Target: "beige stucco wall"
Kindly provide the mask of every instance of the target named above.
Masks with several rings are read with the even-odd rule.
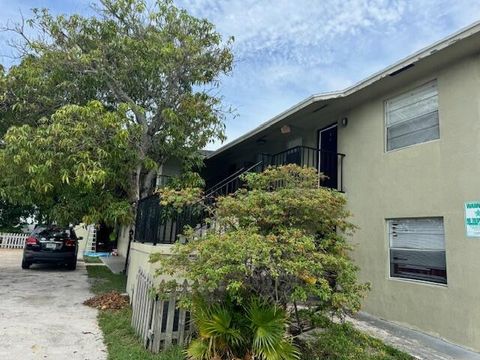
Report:
[[[150,255],[154,253],[161,253],[167,256],[171,255],[172,247],[174,245],[164,244],[153,245],[151,244],[144,244],[132,241],[130,249],[127,277],[127,292],[131,298],[136,285],[138,272],[141,268],[146,274],[150,274],[156,285],[163,280],[167,281],[173,278],[167,275],[156,276],[155,272],[158,268],[158,264],[149,263]],[[183,279],[177,278],[179,282]]]
[[[117,243],[117,249],[118,255],[125,257],[126,257],[128,251],[129,237],[130,226],[121,226],[118,236]]]
[[[480,239],[466,238],[464,223],[464,201],[480,200],[480,57],[471,57],[432,74],[395,92],[385,93],[384,97],[371,100],[349,112],[349,125],[345,128],[339,128],[338,151],[346,154],[344,165],[345,189],[350,208],[354,215],[353,222],[360,227],[351,241],[357,244],[353,254],[356,262],[360,267],[360,279],[372,283],[372,289],[364,303],[364,311],[438,336],[480,351]],[[444,286],[389,278],[389,249],[385,219],[401,217],[421,217],[441,215],[444,219],[448,284]],[[386,153],[384,138],[384,100],[433,79],[438,79],[440,139],[430,142]]]
[[[180,175],[182,171],[181,162],[177,159],[169,159],[166,163],[162,165],[158,171],[159,175],[176,176]]]
[[[251,150],[252,157],[261,152],[274,153],[285,149],[289,138],[301,135],[303,145],[315,147],[318,130],[345,116],[349,119],[347,127],[338,129],[338,151],[345,154],[344,165],[344,188],[353,217],[353,222],[360,227],[351,240],[355,247],[353,258],[360,268],[360,281],[371,283],[372,289],[364,301],[364,310],[372,314],[446,339],[480,351],[480,289],[478,278],[480,271],[480,239],[466,238],[464,224],[464,201],[480,200],[480,167],[477,163],[480,155],[480,56],[468,58],[442,69],[423,69],[425,75],[409,81],[413,76],[408,73],[399,82],[409,83],[394,90],[385,90],[382,96],[369,99],[352,108],[333,111],[328,115],[315,114],[309,129],[294,127],[292,134],[267,143],[260,148]],[[389,278],[389,249],[385,219],[401,217],[444,217],[448,285],[436,285],[422,282]],[[438,81],[440,139],[386,153],[384,137],[384,100],[434,79]],[[148,261],[150,253],[161,251],[168,255],[172,246],[132,243],[127,290],[131,294],[139,267],[151,273],[156,269]],[[240,167],[245,160],[245,151],[233,151],[226,155],[220,166],[237,161]]]
[[[86,225],[82,223],[74,227],[74,230],[78,238],[82,237],[82,240],[78,240],[78,258],[83,258],[83,254],[86,246],[87,236],[88,236],[87,225]]]

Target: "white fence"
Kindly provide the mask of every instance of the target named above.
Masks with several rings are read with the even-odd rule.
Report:
[[[177,308],[177,293],[166,294],[166,296],[159,296],[152,293],[153,285],[153,281],[140,269],[137,276],[137,281],[133,296],[133,311],[131,324],[137,334],[143,342],[144,347],[155,353],[176,344],[181,345],[187,343],[190,337],[191,327],[190,313],[186,310]],[[187,285],[185,282],[184,286],[185,290]]]
[[[0,248],[19,249],[20,249],[24,247],[25,241],[28,237],[29,235],[28,234],[18,233],[0,233]]]

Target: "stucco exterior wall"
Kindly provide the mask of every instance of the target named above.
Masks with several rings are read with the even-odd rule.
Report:
[[[354,215],[353,222],[360,227],[351,240],[356,244],[353,256],[360,269],[360,280],[371,282],[372,288],[364,303],[364,310],[379,317],[407,325],[480,351],[480,288],[479,284],[480,264],[480,239],[466,238],[464,222],[464,201],[480,200],[480,164],[480,58],[475,56],[449,66],[392,93],[386,93],[384,97],[373,99],[356,108],[350,110],[348,127],[339,127],[338,140],[338,151],[346,154],[344,165],[344,183],[350,209]],[[448,285],[438,285],[406,280],[393,279],[389,277],[389,247],[387,235],[386,219],[402,217],[431,217],[444,217]],[[434,79],[438,81],[440,139],[385,153],[384,128],[384,100]]]
[[[181,174],[182,170],[181,165],[179,160],[175,159],[169,159],[166,163],[161,166],[159,170],[159,175],[173,176],[177,176]]]
[[[86,225],[82,223],[74,227],[74,230],[78,238],[82,237],[82,240],[78,240],[78,258],[82,258],[86,247],[86,243],[88,234],[87,227]]]
[[[136,242],[132,242],[130,247],[129,262],[127,276],[127,284],[126,289],[131,299],[136,285],[138,271],[141,267],[145,273],[150,274],[156,285],[163,280],[167,281],[173,278],[167,275],[155,276],[155,272],[158,268],[158,264],[149,263],[150,255],[154,253],[161,253],[166,256],[171,256],[172,245],[162,244],[158,244],[155,246],[151,244],[144,244]],[[177,278],[179,282],[183,279]]]
[[[130,226],[122,226],[120,229],[117,241],[117,250],[119,255],[125,257],[126,257],[128,251],[129,237]]]
[[[281,136],[278,126],[272,127],[266,142],[257,142],[254,138],[250,143],[241,144],[217,156],[208,169],[214,175],[224,172],[232,165],[242,166],[247,162],[255,161],[256,155],[263,152],[272,153],[286,150],[288,141],[301,135],[303,146],[317,147],[317,131],[346,116],[349,120],[346,127],[338,126],[338,152],[346,154],[343,165],[343,184],[354,223],[360,227],[351,240],[355,247],[352,255],[360,270],[360,281],[371,283],[372,289],[365,299],[363,310],[372,314],[480,351],[480,288],[478,279],[480,272],[480,239],[466,237],[464,223],[464,205],[466,201],[480,200],[480,167],[477,163],[480,155],[480,55],[474,55],[441,68],[418,66],[417,73],[407,72],[392,80],[388,90],[377,87],[374,95],[365,95],[360,105],[346,102],[335,108],[334,104],[325,111],[307,115],[301,124],[293,122],[291,134]],[[385,219],[403,217],[443,217],[444,221],[447,271],[447,285],[437,285],[419,281],[389,278],[389,244]],[[384,101],[435,79],[438,87],[440,139],[389,152],[385,151]],[[127,290],[131,295],[139,267],[153,274],[156,266],[147,262],[151,252],[162,252],[168,257],[172,245],[152,245],[132,243]]]

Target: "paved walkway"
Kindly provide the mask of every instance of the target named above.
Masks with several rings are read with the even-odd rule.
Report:
[[[102,335],[96,320],[97,311],[82,304],[84,300],[92,296],[89,290],[89,285],[84,263],[79,262],[75,271],[43,265],[32,265],[29,270],[22,270],[20,266],[22,254],[22,250],[12,250],[0,249],[0,360],[28,360],[32,359],[53,360],[103,360],[107,358],[106,349],[103,343]]]
[[[385,321],[364,313],[358,313],[355,319],[349,318],[348,321],[352,322],[354,326],[360,330],[364,331],[375,337],[380,339],[398,349],[407,352],[418,359],[433,360],[480,360],[480,354],[450,343],[435,337],[389,322]]]
[[[100,258],[105,265],[107,265],[110,270],[114,273],[118,274],[123,272],[125,268],[125,264],[126,258],[122,256],[109,256],[107,257],[100,257]]]

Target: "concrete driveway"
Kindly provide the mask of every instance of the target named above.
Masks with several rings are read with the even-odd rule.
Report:
[[[44,265],[32,265],[29,270],[22,270],[20,266],[22,254],[22,250],[12,250],[0,249],[0,359],[5,360],[51,359],[66,360],[102,360],[107,358],[106,348],[103,343],[102,334],[96,322],[97,311],[82,304],[83,301],[91,296],[86,270],[82,261],[78,263],[77,270],[73,271]]]

